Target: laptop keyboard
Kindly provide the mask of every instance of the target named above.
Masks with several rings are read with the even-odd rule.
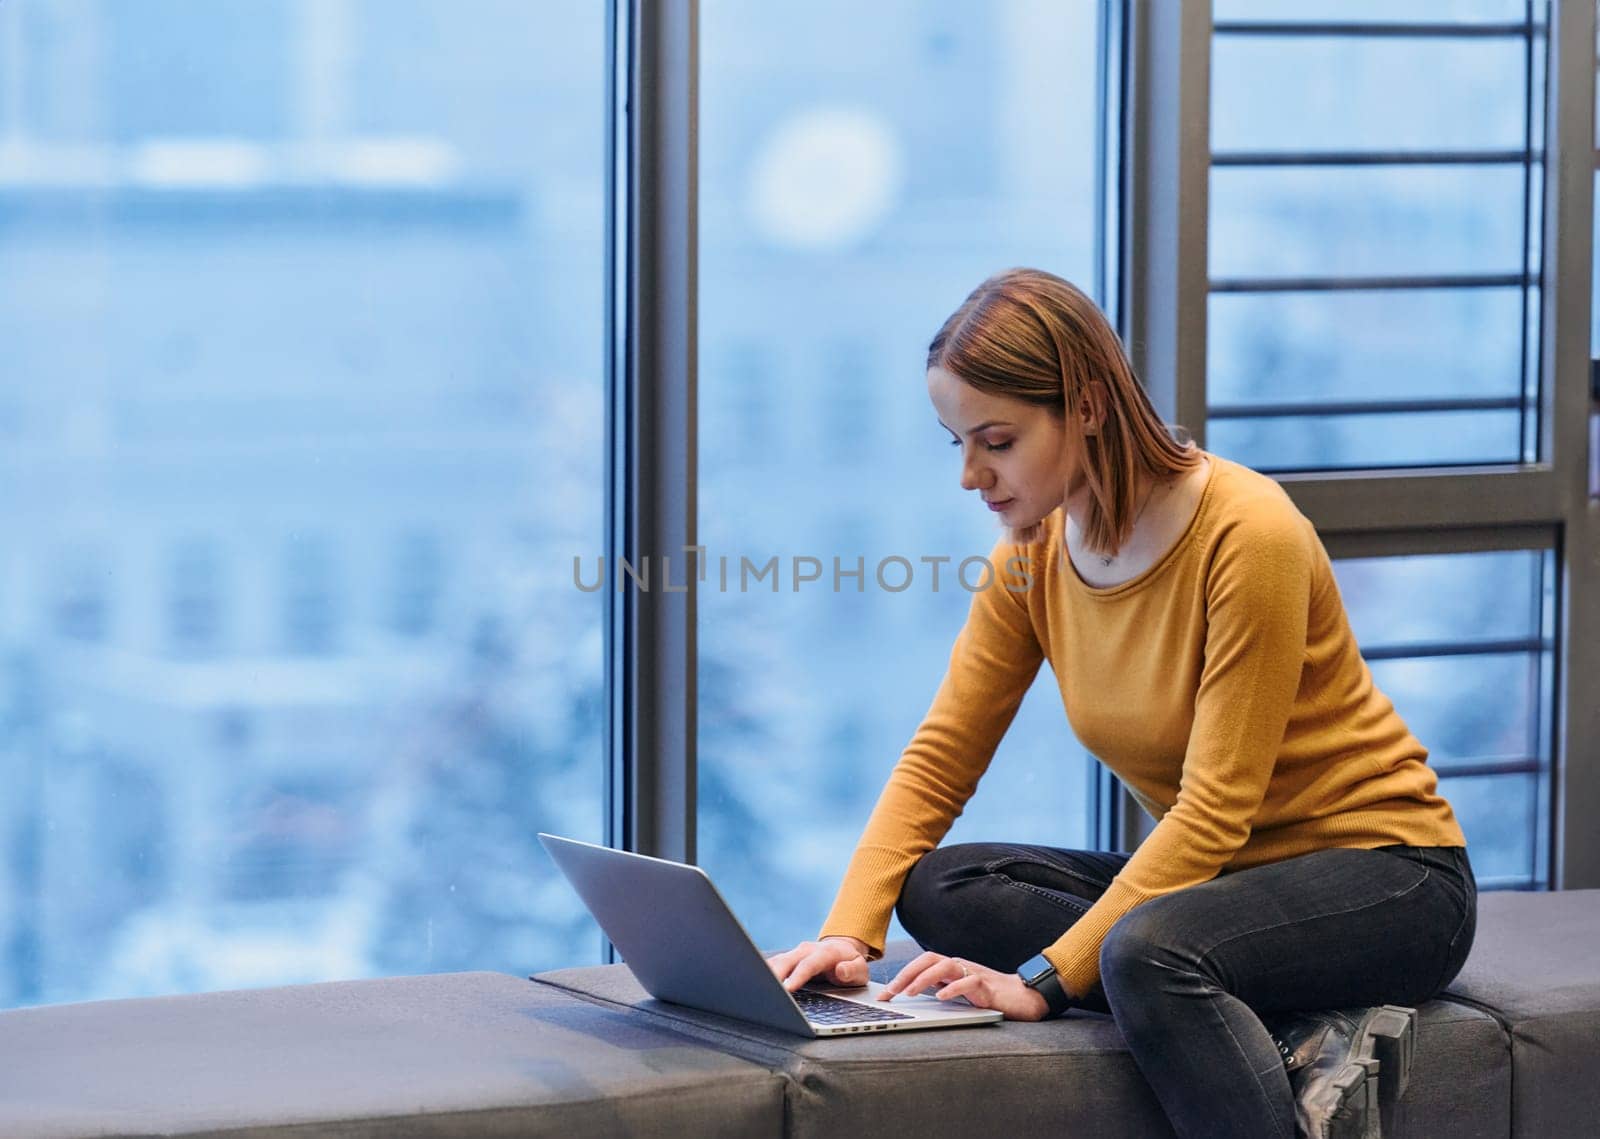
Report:
[[[808,1020],[823,1024],[837,1024],[915,1019],[913,1017],[884,1008],[875,1008],[862,1003],[846,1000],[809,990],[801,989],[791,994]]]

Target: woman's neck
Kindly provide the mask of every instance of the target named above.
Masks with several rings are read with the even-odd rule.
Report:
[[[1065,511],[1073,529],[1080,536],[1085,533],[1093,500],[1093,495],[1086,479],[1080,478],[1076,486],[1070,490],[1066,502]],[[1135,517],[1140,516],[1149,505],[1152,496],[1158,489],[1155,477],[1141,471],[1134,480],[1133,509]],[[1129,530],[1128,539],[1132,540],[1133,532],[1138,528],[1136,524]]]
[[[1088,549],[1083,539],[1091,499],[1086,488],[1076,491],[1068,500],[1067,552],[1081,579],[1093,587],[1109,587],[1132,579],[1154,564],[1182,534],[1198,507],[1211,463],[1203,456],[1197,467],[1177,473],[1163,480],[1146,475],[1136,484],[1135,521],[1120,548],[1112,555]]]

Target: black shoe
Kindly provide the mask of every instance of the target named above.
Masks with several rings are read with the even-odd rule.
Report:
[[[1331,1010],[1274,1017],[1268,1024],[1284,1060],[1296,1098],[1297,1131],[1308,1139],[1381,1139],[1383,1115],[1388,1115],[1408,1084],[1414,1048],[1416,1009],[1389,1005],[1370,1008]]]

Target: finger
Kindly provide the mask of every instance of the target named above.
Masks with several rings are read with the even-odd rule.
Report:
[[[938,1000],[945,1001],[964,996],[973,1006],[985,1008],[991,1007],[992,995],[989,990],[987,979],[974,974],[970,975],[945,985],[935,994]]]
[[[938,954],[931,952],[924,952],[906,964],[889,983],[880,995],[880,999],[887,999],[903,991],[907,982],[922,972],[931,964],[944,959]]]
[[[905,995],[911,996],[920,995],[942,984],[948,978],[943,962],[928,967],[907,983],[903,991]]]
[[[835,967],[833,977],[839,984],[858,986],[867,984],[870,978],[868,965],[865,959],[859,955],[846,960]]]
[[[803,957],[806,950],[806,946],[803,946],[776,954],[767,959],[770,967],[780,980],[788,976],[797,960]]]
[[[816,949],[799,960],[784,982],[785,988],[793,992],[819,974],[832,967],[834,963],[832,956],[826,949]]]
[[[787,979],[804,963],[815,960],[826,963],[820,966],[813,963],[807,975],[800,983],[832,963],[832,948],[819,943],[807,941],[781,955],[785,959],[783,972],[779,979]]]
[[[811,963],[809,957],[803,957],[792,965],[790,969],[782,979],[785,988],[792,991],[802,986],[816,973],[816,969]]]
[[[959,963],[949,958],[941,958],[923,970],[903,987],[902,991],[910,995],[916,995],[960,979],[964,976]]]
[[[921,971],[920,957],[909,963],[899,971],[894,976],[878,995],[878,1000],[889,1000],[902,991],[907,983]]]

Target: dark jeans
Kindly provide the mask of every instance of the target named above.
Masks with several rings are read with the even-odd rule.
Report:
[[[1179,1136],[1295,1137],[1295,1116],[1289,1078],[1263,1018],[1296,1011],[1385,1004],[1418,1005],[1440,992],[1459,972],[1474,940],[1477,889],[1465,848],[1392,846],[1369,849],[1332,848],[1236,872],[1145,902],[1122,917],[1110,930],[1100,951],[1101,983],[1077,1005],[1113,1015],[1135,1059]],[[1055,941],[1103,892],[1130,855],[1004,844],[969,844],[938,848],[920,859],[907,879],[896,910],[904,927],[923,947],[1008,972]]]

